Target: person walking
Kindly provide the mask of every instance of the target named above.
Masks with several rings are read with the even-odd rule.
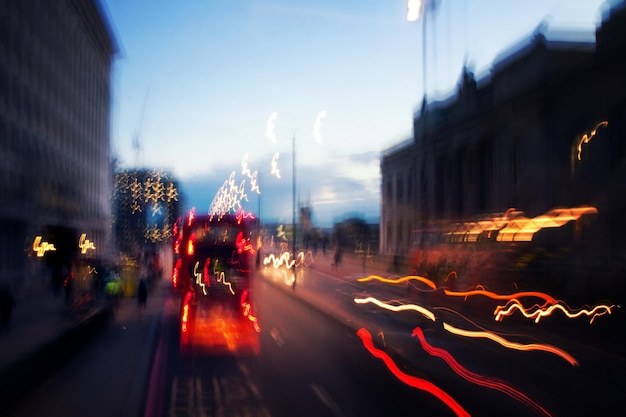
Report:
[[[140,317],[144,317],[143,316],[147,302],[148,291],[147,290],[147,284],[145,279],[141,278],[138,285],[137,292],[137,299],[140,312]]]

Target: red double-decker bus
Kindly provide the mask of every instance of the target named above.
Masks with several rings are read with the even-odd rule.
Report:
[[[191,211],[183,222],[178,241],[180,256],[175,269],[176,287],[180,290],[181,300],[181,349],[184,353],[188,351],[225,354],[258,353],[258,334],[260,330],[251,305],[251,281],[255,264],[256,250],[257,220],[250,214],[237,213],[218,216],[205,215],[199,216]]]

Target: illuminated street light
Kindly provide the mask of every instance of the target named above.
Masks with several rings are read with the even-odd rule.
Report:
[[[407,18],[406,16],[407,21],[415,21],[419,19],[420,13],[422,11],[422,7],[423,5],[421,0],[408,0],[407,3]]]
[[[293,234],[292,249],[293,256],[295,259],[297,234],[296,229],[296,134],[294,129],[292,132],[292,231]],[[321,143],[321,135],[320,131],[321,127],[321,121],[327,114],[326,110],[322,110],[317,117],[312,131],[312,135],[315,139],[317,143]],[[273,143],[276,143],[276,138],[274,121],[276,120],[278,116],[277,112],[273,112],[268,119],[266,135]],[[296,280],[296,268],[294,263],[293,272],[294,270],[294,278],[292,286],[295,290]]]
[[[423,35],[422,33],[423,46],[422,50],[423,56],[422,60],[423,68],[423,85],[424,93],[423,106],[427,105],[426,104],[426,67],[426,21],[427,23],[426,14],[427,8],[426,1],[430,0],[407,0],[407,15],[406,17],[407,21],[412,22],[417,21],[421,16],[422,20]]]

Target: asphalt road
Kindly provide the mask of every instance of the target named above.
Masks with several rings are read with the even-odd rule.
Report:
[[[261,352],[255,356],[235,356],[213,355],[209,353],[181,355],[178,349],[178,318],[174,313],[166,319],[159,363],[164,369],[154,368],[152,386],[156,391],[152,398],[161,398],[150,416],[212,416],[230,415],[253,416],[354,416],[415,415],[416,408],[428,415],[455,415],[432,395],[407,386],[394,378],[381,361],[372,358],[353,329],[326,315],[263,281],[257,281],[254,294],[258,304],[258,317],[261,328]]]
[[[619,348],[622,337],[608,319],[596,326],[557,319],[539,325],[512,319],[496,325],[487,313],[493,306],[486,300],[451,300],[434,293],[422,293],[374,282],[360,283],[346,271],[334,275],[326,271],[310,269],[303,272],[294,291],[288,284],[289,274],[275,271],[253,280],[252,297],[260,327],[260,353],[241,356],[207,352],[182,354],[179,348],[180,299],[165,286],[149,299],[146,315],[140,318],[134,300],[127,300],[108,329],[88,343],[63,369],[34,391],[12,416],[225,416],[354,416],[455,415],[448,405],[431,393],[402,383],[365,345],[361,328],[371,335],[375,349],[380,349],[393,359],[401,374],[431,383],[445,391],[471,415],[490,416],[548,416],[623,415],[625,409],[621,394],[626,386],[623,378],[626,362]],[[462,337],[443,330],[443,323],[467,328],[470,319],[474,330],[483,326],[512,341],[539,343],[562,348],[578,361],[575,366],[551,352],[508,349],[490,340]],[[400,304],[417,303],[436,313],[435,323],[414,311],[391,312],[370,304],[356,305],[353,298],[373,296]],[[304,287],[322,289],[327,283],[329,288],[306,302],[300,299]],[[423,337],[440,355],[430,353],[412,332],[417,326],[423,330]],[[453,370],[451,362],[445,363],[442,352],[448,352],[466,371]]]

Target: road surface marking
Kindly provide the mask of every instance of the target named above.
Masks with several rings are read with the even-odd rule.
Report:
[[[311,383],[310,387],[321,402],[330,409],[330,410],[335,417],[344,417],[343,413],[337,404],[326,390],[321,386],[315,383]]]
[[[277,346],[281,347],[284,345],[284,341],[281,336],[279,331],[275,328],[272,328],[270,332],[270,334],[273,339],[277,345]]]

